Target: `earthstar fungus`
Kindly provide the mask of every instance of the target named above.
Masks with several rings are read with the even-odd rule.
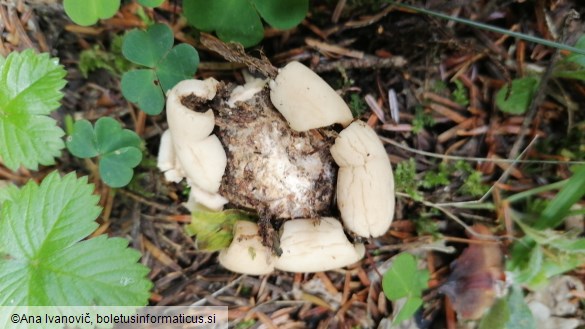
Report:
[[[170,91],[167,100],[167,118],[170,129],[162,135],[158,165],[167,180],[177,182],[184,178],[191,187],[188,209],[200,208],[221,211],[225,205],[257,213],[261,217],[260,225],[246,221],[237,221],[233,229],[234,237],[229,247],[220,252],[219,261],[225,267],[235,272],[256,275],[271,273],[274,269],[295,272],[312,272],[336,269],[359,261],[365,254],[364,244],[350,242],[343,229],[363,237],[376,237],[384,234],[391,224],[394,208],[394,184],[390,162],[383,145],[373,130],[362,121],[353,122],[351,112],[340,96],[316,74],[298,62],[293,62],[281,69],[274,80],[249,79],[244,86],[226,85],[213,79],[183,81]],[[281,232],[271,231],[275,245],[268,245],[264,225],[274,222]],[[335,194],[343,224],[335,217],[334,200]],[[338,134],[331,126],[335,124],[346,128]]]

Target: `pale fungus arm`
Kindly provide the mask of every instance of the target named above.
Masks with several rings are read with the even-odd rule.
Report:
[[[159,151],[157,161],[157,166],[164,174],[167,181],[173,182],[177,183],[181,181],[185,175],[184,171],[180,165],[177,161],[175,151],[172,140],[171,135],[169,129],[163,132],[161,137]]]
[[[347,126],[353,119],[350,109],[340,96],[320,77],[314,72],[299,62],[291,62],[281,69],[275,79],[270,82],[270,98],[272,103],[288,122],[292,130],[303,131],[327,126],[337,123]]]
[[[310,219],[297,219],[288,221],[284,223],[282,233],[280,239],[281,256],[276,260],[275,268],[280,270],[294,272],[317,272],[330,270],[340,268],[354,263],[360,260],[365,254],[365,247],[361,244],[351,244],[343,232],[343,227],[339,221],[333,218],[328,217],[324,217],[318,220]]]
[[[229,270],[239,273],[253,275],[261,275],[271,273],[274,269],[292,272],[317,272],[337,269],[354,263],[362,259],[365,253],[365,248],[363,244],[351,244],[347,238],[339,221],[333,218],[325,217],[318,220],[312,219],[300,219],[290,220],[284,223],[280,240],[280,246],[282,253],[280,257],[274,256],[271,250],[262,245],[257,225],[251,222],[241,221],[237,222],[234,228],[234,239],[228,248],[221,251],[219,257],[220,263]]]
[[[221,251],[219,255],[219,261],[222,266],[234,272],[252,275],[260,275],[267,274],[273,271],[276,259],[271,250],[262,244],[262,240],[259,234],[259,229],[256,223],[245,221],[238,221],[234,226],[234,237],[232,242],[228,248]]]
[[[208,209],[214,211],[221,211],[224,205],[228,203],[229,201],[218,193],[211,193],[203,190],[197,186],[193,185],[190,190],[188,201],[184,205],[189,211],[193,212],[199,206],[203,206]]]
[[[214,193],[218,191],[221,183],[221,179],[224,173],[227,162],[227,156],[220,141],[214,134],[200,141],[193,143],[175,143],[175,150],[177,157],[185,172],[190,185],[196,185],[206,191]]]
[[[345,227],[351,231],[363,237],[375,237],[383,235],[389,228],[393,218],[395,203],[394,180],[390,162],[383,146],[376,134],[368,125],[361,121],[356,121],[340,133],[331,149],[331,153],[336,163],[340,166],[337,183],[337,202]]]
[[[257,78],[253,78],[250,76],[245,74],[244,76],[248,78],[245,84],[238,86],[233,89],[227,102],[228,107],[234,107],[237,102],[244,102],[250,99],[255,95],[264,89],[266,85],[266,80]]]
[[[194,189],[191,194],[187,207],[193,207],[195,203],[199,203],[211,209],[220,209],[227,201],[217,193],[227,164],[227,156],[221,143],[215,135],[210,135],[215,127],[215,118],[212,110],[204,107],[204,103],[211,100],[215,97],[219,83],[213,78],[205,80],[186,80],[179,83],[168,93],[166,110],[169,130],[165,132],[161,138],[161,145],[158,157],[158,167],[165,172],[165,178],[170,181],[177,182],[186,177],[188,182]],[[193,97],[193,104],[199,108],[191,109],[184,105],[183,101],[185,97]]]
[[[199,80],[183,80],[168,92],[166,106],[167,119],[174,143],[191,143],[199,141],[210,135],[215,125],[215,119],[212,109],[200,108],[193,110],[182,104],[182,98],[192,95],[202,100],[212,100],[215,96],[219,82],[212,78],[203,81]]]

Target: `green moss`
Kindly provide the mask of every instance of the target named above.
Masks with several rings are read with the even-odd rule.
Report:
[[[435,123],[434,118],[428,113],[424,110],[422,106],[417,106],[415,109],[415,115],[412,121],[412,131],[416,134],[420,133],[425,127],[432,127]]]
[[[349,107],[351,111],[353,116],[356,118],[360,117],[365,111],[367,107],[365,102],[360,95],[356,93],[351,93],[350,98]]]

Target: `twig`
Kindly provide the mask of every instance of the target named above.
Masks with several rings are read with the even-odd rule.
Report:
[[[149,200],[141,196],[131,192],[122,189],[118,189],[117,192],[131,198],[140,203],[145,204],[152,207],[162,211],[169,212],[169,207],[157,203]]]
[[[475,237],[489,240],[494,239],[494,237],[477,233],[471,227],[465,223],[451,212],[440,205],[430,202],[422,200],[423,201],[419,201],[424,205],[434,208],[442,212],[447,216],[463,227],[468,233]],[[396,195],[401,197],[412,198],[407,193],[396,192]]]
[[[245,276],[246,275],[240,275],[239,277],[232,281],[228,284],[216,291],[211,294],[212,297],[216,297],[225,291],[231,288],[235,285],[239,283]],[[193,306],[203,306],[207,301],[207,297],[205,297],[190,305]]]
[[[510,163],[542,164],[585,164],[585,161],[570,161],[548,160],[533,160],[495,159],[475,157],[470,157],[447,155],[441,154],[418,150],[405,145],[403,145],[390,139],[385,137],[379,136],[382,141],[409,152],[429,157],[438,158],[445,160],[460,160],[477,162]]]
[[[240,44],[234,43],[225,43],[209,34],[203,32],[200,37],[200,41],[202,45],[222,56],[228,61],[232,62],[245,64],[249,69],[257,70],[267,77],[274,78],[277,74],[277,70],[264,55],[263,53],[260,53],[261,58],[259,59],[248,55]]]
[[[316,65],[313,70],[318,73],[333,71],[338,70],[342,68],[347,70],[352,69],[369,69],[392,68],[403,68],[407,63],[406,59],[401,56],[394,56],[387,58],[382,58],[371,55],[364,55],[364,57],[360,59],[342,59],[332,62],[323,62]]]

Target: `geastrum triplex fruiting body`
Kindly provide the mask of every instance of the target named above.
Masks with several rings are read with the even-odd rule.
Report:
[[[270,273],[275,269],[294,272],[314,272],[335,269],[354,263],[364,257],[365,249],[362,243],[351,243],[346,234],[365,238],[383,235],[391,224],[394,208],[394,184],[391,166],[384,147],[373,130],[362,121],[354,121],[348,107],[332,88],[316,74],[298,62],[293,62],[282,68],[273,80],[250,79],[244,86],[227,85],[210,78],[206,80],[185,80],[169,91],[167,101],[167,117],[169,128],[162,136],[158,164],[167,180],[177,182],[186,177],[191,189],[188,207],[220,211],[225,207],[243,209],[257,213],[260,219],[258,223],[236,221],[232,244],[220,252],[219,262],[231,271],[255,275]],[[272,224],[280,229],[275,231]]]

